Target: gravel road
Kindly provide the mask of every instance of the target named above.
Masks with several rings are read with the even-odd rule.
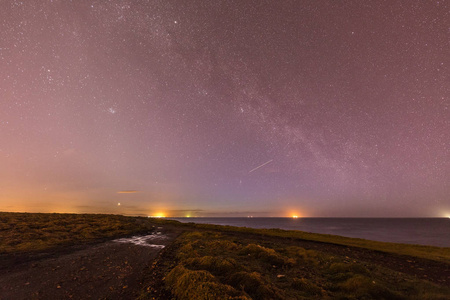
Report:
[[[39,299],[135,299],[140,293],[144,269],[152,262],[162,248],[172,242],[177,235],[177,231],[159,227],[157,231],[150,235],[131,238],[114,240],[86,247],[70,253],[60,254],[56,253],[44,259],[33,260],[1,270],[0,281],[0,300]]]

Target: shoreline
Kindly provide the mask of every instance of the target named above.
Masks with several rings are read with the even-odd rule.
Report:
[[[271,229],[294,230],[320,234],[327,234],[351,238],[360,238],[374,241],[415,245],[443,247],[450,247],[450,219],[446,218],[301,218],[287,218],[289,217],[279,218],[253,217],[254,218],[240,217],[216,217],[212,218],[208,217],[201,218],[193,217],[188,218],[168,218],[166,219],[179,221],[183,223],[193,223],[253,228],[256,229]]]
[[[12,228],[17,231],[17,237],[22,239],[24,231],[30,240],[21,242],[40,244],[42,238],[57,242],[59,224],[65,223],[67,218],[80,225],[71,227],[72,243],[57,243],[43,250],[35,250],[2,252],[0,266],[11,281],[3,283],[3,288],[31,289],[29,278],[34,278],[36,272],[48,269],[47,273],[27,296],[36,294],[38,299],[44,299],[45,289],[55,289],[59,294],[63,288],[76,297],[77,289],[92,291],[91,280],[100,280],[97,296],[107,295],[114,292],[105,285],[108,272],[102,271],[114,265],[123,272],[118,275],[122,278],[113,289],[115,294],[127,299],[128,295],[140,295],[141,299],[163,299],[169,294],[179,299],[192,299],[197,292],[206,295],[212,291],[201,290],[202,284],[183,288],[192,292],[188,298],[183,298],[179,292],[178,280],[205,275],[210,285],[215,286],[226,295],[262,299],[280,299],[302,295],[310,297],[334,297],[353,293],[345,287],[358,281],[358,291],[370,299],[380,292],[390,295],[401,295],[404,288],[406,295],[442,295],[450,292],[450,248],[387,243],[329,235],[277,229],[263,229],[177,222],[173,220],[132,217],[123,217],[112,215],[38,215],[42,224],[35,223],[36,214],[20,215],[22,223],[0,230],[0,236],[13,238]],[[148,235],[160,231],[172,237],[165,242],[165,247],[154,248],[130,243],[115,243],[111,241],[125,236],[121,228],[130,228],[127,237]],[[84,257],[101,257],[104,261],[94,263],[98,271],[88,270],[93,273],[83,273],[86,267],[75,257],[84,251],[93,254]],[[269,294],[258,294],[257,288],[240,291],[239,286],[249,280]],[[128,256],[129,251],[150,251],[147,255],[134,254],[146,259],[133,263],[134,258]],[[80,235],[87,230],[98,237],[80,242]],[[59,264],[54,262],[71,256],[71,264]],[[1,263],[13,257],[23,257],[10,264]],[[109,248],[126,249],[112,258],[112,253],[117,253]],[[18,216],[1,212],[2,221],[7,216],[13,218]],[[52,277],[53,268],[59,272],[57,277]],[[398,283],[399,288],[392,285],[390,281]],[[104,249],[101,255],[95,249]],[[51,223],[55,229],[49,232]],[[372,287],[371,281],[378,282]],[[99,246],[113,244],[105,248]],[[23,249],[20,243],[17,249]],[[120,293],[118,287],[123,284]],[[22,287],[15,282],[22,282]],[[3,238],[0,243],[7,241]]]

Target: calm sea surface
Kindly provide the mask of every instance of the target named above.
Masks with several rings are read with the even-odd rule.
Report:
[[[290,218],[171,218],[183,222],[204,223],[222,225],[226,225],[255,228],[277,228],[289,230],[299,230],[308,232],[337,235],[349,237],[360,238],[379,241],[414,244],[429,245],[444,247],[450,247],[450,218],[300,218],[296,219]]]

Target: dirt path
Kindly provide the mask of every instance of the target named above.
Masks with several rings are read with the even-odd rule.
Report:
[[[12,266],[2,270],[0,278],[0,300],[39,299],[135,299],[140,293],[144,268],[150,264],[162,248],[172,242],[178,234],[178,231],[164,227],[159,227],[156,233],[134,240],[122,239],[106,242],[92,246],[88,246],[84,249],[60,255],[56,254],[49,258],[27,262],[17,266]]]

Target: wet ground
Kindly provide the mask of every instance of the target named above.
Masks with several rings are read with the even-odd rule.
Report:
[[[0,283],[0,300],[39,299],[135,299],[140,293],[145,268],[150,265],[161,249],[172,242],[179,232],[163,227],[159,227],[154,234],[119,239],[85,247],[69,253],[60,254],[56,253],[44,259],[35,259],[17,265],[13,265],[1,270]]]

